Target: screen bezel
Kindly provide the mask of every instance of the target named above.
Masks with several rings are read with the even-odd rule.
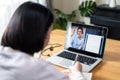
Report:
[[[67,27],[66,37],[68,36],[68,32],[69,28],[73,26],[77,27],[82,26],[84,28],[98,29],[102,30],[100,29],[104,30],[104,34],[101,35],[104,36],[103,45],[102,49],[101,54],[98,54],[91,52],[80,50],[70,47],[68,47],[70,48],[66,47],[66,43],[65,45],[65,49],[67,49],[71,51],[83,54],[95,57],[103,58],[104,51],[106,39],[107,38],[108,28],[106,27],[94,25],[87,25],[82,23],[68,22]],[[66,39],[67,39],[68,38],[66,38]]]

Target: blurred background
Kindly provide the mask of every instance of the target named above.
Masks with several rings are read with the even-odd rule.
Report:
[[[76,11],[76,12],[72,14],[72,11],[77,10],[78,10],[79,5],[84,1],[86,0],[0,0],[0,11],[1,9],[0,14],[0,41],[2,36],[2,35],[4,31],[4,30],[6,27],[12,15],[17,7],[21,4],[26,1],[31,1],[39,3],[47,7],[52,11],[54,12],[54,9],[58,9],[59,10],[63,13],[65,14],[65,18],[68,13],[67,19],[68,18],[70,21],[73,17],[74,19],[72,20],[77,21],[83,21],[83,20],[79,11]],[[96,2],[97,6],[103,4],[109,4],[110,0],[92,0]],[[120,0],[116,0],[116,5],[119,5],[120,4]],[[71,16],[68,15],[71,14]],[[57,15],[58,17],[58,14]]]

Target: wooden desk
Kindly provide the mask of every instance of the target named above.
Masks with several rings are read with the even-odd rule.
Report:
[[[92,80],[120,80],[120,41],[109,39],[107,39],[106,43],[105,52],[104,54],[103,61],[91,71],[93,74]],[[60,47],[55,48],[54,51],[50,51],[48,50],[45,54],[51,53],[50,54],[52,55],[56,53],[64,48],[64,43],[66,32],[62,30],[53,30],[52,33],[50,41],[50,43],[54,43],[52,44],[57,43],[62,44],[62,46]],[[61,66],[55,66],[60,70],[66,69],[61,67],[59,67]],[[49,57],[45,56],[42,56],[42,58],[46,59]]]

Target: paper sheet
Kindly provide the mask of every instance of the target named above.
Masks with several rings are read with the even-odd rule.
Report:
[[[88,51],[96,53],[99,53],[100,46],[101,42],[102,36],[95,35],[89,34],[88,33],[88,37],[85,50]]]
[[[88,80],[92,80],[92,73],[83,73],[83,74],[86,78]]]

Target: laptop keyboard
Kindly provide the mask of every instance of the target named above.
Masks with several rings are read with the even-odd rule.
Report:
[[[63,51],[63,52],[57,55],[58,56],[66,58],[71,60],[75,60],[76,56],[77,55],[66,51]]]
[[[77,61],[78,61],[84,64],[90,65],[94,63],[97,59],[90,58],[85,56],[78,55],[78,57]],[[62,52],[63,53],[56,55],[58,56],[66,58],[71,60],[75,60],[76,56],[77,55],[72,53],[66,51]]]

